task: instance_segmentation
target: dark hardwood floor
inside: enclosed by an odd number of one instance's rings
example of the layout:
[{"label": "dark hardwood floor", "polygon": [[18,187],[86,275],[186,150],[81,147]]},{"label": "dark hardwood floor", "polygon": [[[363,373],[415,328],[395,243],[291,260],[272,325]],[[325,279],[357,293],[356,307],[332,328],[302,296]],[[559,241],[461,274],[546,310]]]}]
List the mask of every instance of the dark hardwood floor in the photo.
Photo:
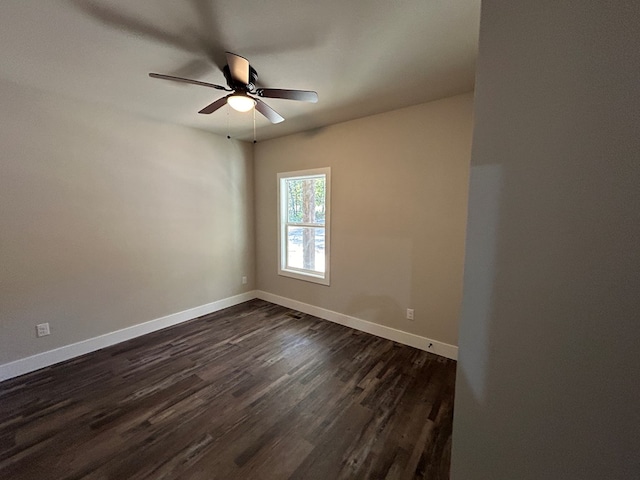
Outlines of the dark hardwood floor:
[{"label": "dark hardwood floor", "polygon": [[444,358],[258,300],[252,301],[1,383],[0,384],[0,478],[5,479],[371,479],[449,478],[455,362]]}]

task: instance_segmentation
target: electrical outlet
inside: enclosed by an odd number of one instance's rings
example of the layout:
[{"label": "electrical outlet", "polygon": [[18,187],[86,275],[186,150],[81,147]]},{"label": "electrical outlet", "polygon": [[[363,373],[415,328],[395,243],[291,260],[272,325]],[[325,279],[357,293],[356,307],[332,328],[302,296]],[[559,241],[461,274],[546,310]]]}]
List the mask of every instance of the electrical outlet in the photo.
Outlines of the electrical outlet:
[{"label": "electrical outlet", "polygon": [[245,285],[247,284],[248,280],[247,281],[247,276],[242,276],[242,284]]},{"label": "electrical outlet", "polygon": [[49,323],[42,323],[44,324],[40,324],[36,325],[36,331],[37,337],[41,337],[45,336],[50,335],[50,332]]},{"label": "electrical outlet", "polygon": [[406,318],[409,320],[414,320],[414,309],[410,309],[408,308],[406,312]]}]

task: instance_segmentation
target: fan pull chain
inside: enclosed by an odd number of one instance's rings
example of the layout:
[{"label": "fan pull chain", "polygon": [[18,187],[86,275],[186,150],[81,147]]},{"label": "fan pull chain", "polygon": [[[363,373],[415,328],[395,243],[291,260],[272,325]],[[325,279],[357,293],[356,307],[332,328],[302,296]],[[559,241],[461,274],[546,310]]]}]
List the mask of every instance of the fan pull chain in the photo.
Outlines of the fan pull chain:
[{"label": "fan pull chain", "polygon": [[230,137],[229,120],[229,106],[227,102],[226,108],[227,126],[227,139],[228,139],[232,138]]},{"label": "fan pull chain", "polygon": [[256,136],[256,111],[254,106],[253,111],[253,142],[254,144],[257,143]]}]

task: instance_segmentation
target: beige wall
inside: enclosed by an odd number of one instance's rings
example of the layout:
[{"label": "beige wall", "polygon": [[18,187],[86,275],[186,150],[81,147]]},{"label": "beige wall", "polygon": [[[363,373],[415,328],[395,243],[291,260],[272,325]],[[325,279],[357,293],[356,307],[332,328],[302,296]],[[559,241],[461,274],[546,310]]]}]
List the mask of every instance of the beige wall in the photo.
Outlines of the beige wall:
[{"label": "beige wall", "polygon": [[639,104],[640,94],[640,3],[636,1],[607,2],[572,0],[533,2],[529,0],[483,1],[476,92],[474,137],[471,169],[463,305],[461,320],[453,441],[452,478],[459,480],[622,479],[640,478],[640,151]]},{"label": "beige wall", "polygon": [[[0,81],[0,301],[0,364],[194,307],[253,289],[254,265],[252,146],[200,131],[148,121],[93,105],[57,98]],[[35,338],[35,324],[49,321],[52,333],[50,337]],[[241,275],[249,275],[249,285],[241,285]]]},{"label": "beige wall", "polygon": [[[472,122],[472,94],[467,94],[269,141],[259,142],[255,149],[257,287],[264,291],[452,344],[457,344],[457,323],[461,299],[464,239]],[[277,275],[276,173],[326,166],[332,168],[331,257],[331,283],[329,287]],[[405,319],[406,308],[415,308],[415,321]]]}]

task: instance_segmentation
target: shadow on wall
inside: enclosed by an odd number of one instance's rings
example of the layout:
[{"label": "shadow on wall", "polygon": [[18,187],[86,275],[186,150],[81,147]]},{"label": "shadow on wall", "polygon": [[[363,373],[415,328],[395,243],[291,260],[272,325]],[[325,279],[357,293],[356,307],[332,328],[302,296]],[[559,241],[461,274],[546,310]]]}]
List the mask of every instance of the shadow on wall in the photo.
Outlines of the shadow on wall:
[{"label": "shadow on wall", "polygon": [[[454,447],[464,443],[455,432],[475,428],[470,426],[475,419],[484,418],[487,399],[487,394],[490,330],[493,312],[497,241],[500,218],[500,199],[503,186],[503,174],[501,165],[481,165],[470,168],[468,204],[469,208],[467,228],[462,304],[459,333],[459,352],[455,391],[456,401],[456,413],[454,425]],[[476,454],[471,462],[478,465],[495,460]],[[457,405],[463,402],[465,407],[459,409]],[[465,443],[465,453],[470,450]],[[490,441],[484,437],[480,442]]]},{"label": "shadow on wall", "polygon": [[469,199],[470,213],[468,219],[466,249],[467,262],[464,275],[464,292],[460,326],[460,343],[473,344],[474,348],[462,351],[459,365],[459,369],[466,381],[476,403],[483,405],[485,401],[487,359],[488,355],[489,325],[491,319],[497,236],[500,216],[500,199],[503,179],[502,167],[498,165],[483,165],[470,169],[470,195]]},{"label": "shadow on wall", "polygon": [[307,137],[314,137],[322,133],[326,130],[327,127],[322,126],[314,128],[306,130],[301,134]]},{"label": "shadow on wall", "polygon": [[[637,427],[637,382],[628,377],[637,363],[637,285],[630,280],[637,265],[636,249],[629,248],[638,228],[629,219],[637,216],[631,203],[617,204],[619,192],[608,188],[612,178],[629,178],[631,171],[605,170],[599,158],[571,157],[568,153],[549,151],[545,158],[564,158],[566,167],[549,166],[552,176],[539,167],[484,165],[471,168],[467,245],[456,395],[453,462],[455,478],[538,479],[635,478],[632,469],[637,473]],[[583,196],[584,185],[588,185],[599,195]]]},{"label": "shadow on wall", "polygon": [[354,295],[347,307],[346,311],[349,315],[377,323],[381,325],[388,325],[388,318],[399,318],[402,314],[402,308],[392,297],[384,295],[373,295],[361,294],[359,295]]}]

